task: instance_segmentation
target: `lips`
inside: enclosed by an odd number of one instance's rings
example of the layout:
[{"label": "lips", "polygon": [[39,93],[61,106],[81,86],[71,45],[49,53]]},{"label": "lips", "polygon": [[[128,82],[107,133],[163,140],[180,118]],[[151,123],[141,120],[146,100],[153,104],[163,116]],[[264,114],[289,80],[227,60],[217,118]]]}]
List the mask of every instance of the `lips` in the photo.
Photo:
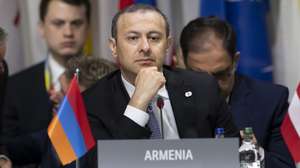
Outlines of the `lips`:
[{"label": "lips", "polygon": [[155,60],[151,59],[139,59],[135,61],[140,64],[148,66],[146,65],[153,65],[155,62]]},{"label": "lips", "polygon": [[73,48],[75,46],[75,42],[64,42],[60,45],[64,48]]}]

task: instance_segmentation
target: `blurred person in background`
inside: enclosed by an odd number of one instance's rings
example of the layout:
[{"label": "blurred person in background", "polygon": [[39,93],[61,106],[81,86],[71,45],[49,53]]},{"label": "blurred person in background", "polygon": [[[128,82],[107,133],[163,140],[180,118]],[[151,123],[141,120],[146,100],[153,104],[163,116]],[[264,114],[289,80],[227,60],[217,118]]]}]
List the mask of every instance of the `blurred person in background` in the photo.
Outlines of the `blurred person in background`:
[{"label": "blurred person in background", "polygon": [[[63,94],[56,95],[56,97],[51,97],[52,102],[57,102],[59,106],[59,103],[63,100],[65,93],[67,93],[69,85],[74,76],[74,75],[77,71],[78,68],[79,70],[79,85],[81,92],[82,92],[91,87],[95,83],[103,77],[108,74],[115,70],[117,68],[112,63],[107,61],[100,58],[92,57],[74,57],[70,59],[69,59],[66,65],[66,69],[61,79],[62,89]],[[51,146],[52,146],[51,142],[47,139],[47,144],[50,151],[45,151],[43,154],[43,160],[41,166],[42,167],[58,167],[58,165],[48,161],[50,157],[51,159],[49,160],[55,160],[55,158],[53,158],[53,154],[51,152]],[[71,164],[66,166],[67,167],[73,167],[76,165],[72,164]],[[79,161],[84,163],[85,160],[84,160]],[[85,159],[84,156],[83,159]]]},{"label": "blurred person in background", "polygon": [[68,84],[70,82],[76,72],[77,67],[79,70],[79,86],[81,91],[83,91],[89,88],[100,79],[106,75],[112,72],[117,69],[114,64],[106,60],[100,58],[92,57],[75,57],[77,58],[73,58],[68,61],[67,66],[65,73],[66,79]]},{"label": "blurred person in background", "polygon": [[42,154],[46,152],[53,154],[52,148],[48,148],[46,139],[48,138],[46,130],[53,115],[53,107],[57,106],[58,102],[50,101],[59,94],[62,94],[61,77],[64,73],[67,61],[72,57],[83,57],[83,48],[88,34],[91,9],[89,0],[41,0],[39,10],[40,17],[39,30],[46,43],[48,48],[47,59],[41,63],[28,68],[10,77],[8,81],[5,101],[3,110],[1,135],[5,149],[6,156],[11,159],[13,165],[21,165],[34,164],[39,165],[42,161],[48,161],[49,163],[44,165],[50,167],[58,167],[60,164],[55,156],[51,157],[57,160],[55,161],[42,157],[46,156]]},{"label": "blurred person in background", "polygon": [[[6,51],[6,45],[7,35],[5,31],[1,26],[0,29],[0,119],[3,120],[1,119],[2,115],[2,105],[4,100],[6,84],[8,76],[8,68],[6,63],[4,59]],[[9,158],[4,155],[2,155],[3,151],[4,150],[2,145],[0,145],[0,168],[11,168],[12,165],[10,160],[9,159]],[[0,135],[0,144],[2,144],[2,139]],[[0,126],[1,128],[1,124]]]},{"label": "blurred person in background", "polygon": [[69,86],[70,83],[78,69],[79,71],[78,75],[79,75],[78,81],[80,90],[82,92],[89,88],[95,83],[103,77],[117,69],[115,65],[112,63],[106,60],[100,58],[94,57],[76,57],[72,58],[67,62],[66,69],[61,79],[62,89],[62,94],[57,94],[56,97],[51,97],[51,100],[54,102],[60,103],[64,97],[65,93],[67,93]]},{"label": "blurred person in background", "polygon": [[216,78],[222,91],[222,95],[225,97],[233,116],[236,125],[241,130],[247,127],[252,127],[258,143],[260,146],[260,152],[265,158],[265,168],[294,168],[295,166],[292,160],[289,152],[280,133],[280,126],[288,107],[288,90],[286,87],[265,82],[255,80],[243,75],[236,73],[238,62],[240,55],[236,48],[236,35],[230,24],[215,17],[203,17],[190,21],[184,28],[180,37],[180,43],[185,64],[187,68],[196,71],[203,71],[207,72]]},{"label": "blurred person in background", "polygon": [[4,59],[6,51],[6,41],[7,35],[5,31],[1,26],[0,28],[0,114],[2,114],[2,104],[4,99],[5,93],[5,89],[8,76],[8,68],[6,63]]}]

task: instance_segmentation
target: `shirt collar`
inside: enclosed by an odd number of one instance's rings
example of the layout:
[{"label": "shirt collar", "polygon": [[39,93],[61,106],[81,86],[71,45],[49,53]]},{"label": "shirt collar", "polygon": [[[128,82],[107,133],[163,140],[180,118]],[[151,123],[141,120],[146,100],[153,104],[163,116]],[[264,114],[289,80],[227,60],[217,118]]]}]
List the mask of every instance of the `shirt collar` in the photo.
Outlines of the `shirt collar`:
[{"label": "shirt collar", "polygon": [[[121,73],[121,78],[126,90],[130,97],[132,97],[133,94],[135,90],[135,86],[133,85],[124,78],[122,74]],[[156,95],[156,99],[159,95],[160,96],[164,99],[169,99],[168,93],[166,89],[165,84],[158,92],[157,97]]]},{"label": "shirt collar", "polygon": [[49,70],[51,74],[51,82],[54,83],[59,80],[59,77],[64,73],[65,69],[66,68],[61,65],[54,59],[52,54],[49,54],[48,60]]}]

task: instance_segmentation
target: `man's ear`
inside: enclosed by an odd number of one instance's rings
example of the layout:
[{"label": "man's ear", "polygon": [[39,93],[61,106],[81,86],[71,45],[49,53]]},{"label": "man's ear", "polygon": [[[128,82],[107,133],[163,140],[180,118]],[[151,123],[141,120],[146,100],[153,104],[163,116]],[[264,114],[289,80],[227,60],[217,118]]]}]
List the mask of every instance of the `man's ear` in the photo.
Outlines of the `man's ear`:
[{"label": "man's ear", "polygon": [[235,69],[237,68],[239,59],[240,59],[240,52],[238,51],[234,54],[233,58],[233,62]]},{"label": "man's ear", "polygon": [[169,47],[172,47],[173,41],[173,39],[170,35],[167,39],[167,46],[168,50],[172,49]]},{"label": "man's ear", "polygon": [[117,49],[116,44],[117,46],[116,41],[116,39],[111,37],[110,39],[109,37],[109,47],[112,53],[113,58],[116,60],[117,60]]}]

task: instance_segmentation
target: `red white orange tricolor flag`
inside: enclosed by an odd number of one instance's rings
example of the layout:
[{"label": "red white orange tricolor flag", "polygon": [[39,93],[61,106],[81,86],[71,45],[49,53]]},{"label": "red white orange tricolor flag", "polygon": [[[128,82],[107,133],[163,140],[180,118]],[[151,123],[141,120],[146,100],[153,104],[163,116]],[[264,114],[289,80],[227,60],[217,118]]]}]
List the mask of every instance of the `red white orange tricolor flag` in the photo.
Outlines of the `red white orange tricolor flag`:
[{"label": "red white orange tricolor flag", "polygon": [[300,83],[299,83],[295,94],[289,107],[288,112],[286,115],[284,120],[281,126],[281,133],[284,139],[285,143],[286,143],[291,154],[296,164],[300,164]]}]

